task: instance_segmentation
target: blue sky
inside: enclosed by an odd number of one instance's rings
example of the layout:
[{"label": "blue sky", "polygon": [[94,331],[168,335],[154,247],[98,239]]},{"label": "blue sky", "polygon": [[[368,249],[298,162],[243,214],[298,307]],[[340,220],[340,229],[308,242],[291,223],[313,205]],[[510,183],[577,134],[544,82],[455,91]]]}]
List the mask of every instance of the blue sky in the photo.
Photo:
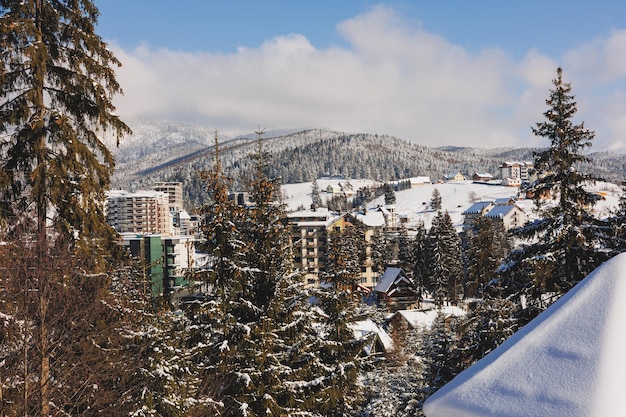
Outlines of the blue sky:
[{"label": "blue sky", "polygon": [[126,95],[115,99],[120,115],[126,119],[153,118],[197,123],[230,134],[250,131],[260,125],[269,129],[320,128],[394,135],[423,145],[514,146],[546,146],[545,139],[533,137],[529,127],[542,119],[551,79],[562,65],[566,81],[571,82],[579,105],[577,119],[596,132],[595,150],[626,148],[626,1],[541,1],[507,2],[490,0],[478,1],[395,1],[377,2],[360,0],[300,2],[282,0],[254,1],[223,1],[189,0],[175,3],[158,0],[104,0],[98,3],[101,13],[97,31],[109,44],[123,64],[117,74]]}]

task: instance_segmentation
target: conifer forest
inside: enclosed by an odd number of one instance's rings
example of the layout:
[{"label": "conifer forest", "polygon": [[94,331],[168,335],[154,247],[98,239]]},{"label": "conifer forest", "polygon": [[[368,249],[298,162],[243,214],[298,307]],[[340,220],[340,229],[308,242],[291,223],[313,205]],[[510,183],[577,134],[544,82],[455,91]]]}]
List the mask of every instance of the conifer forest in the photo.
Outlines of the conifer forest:
[{"label": "conifer forest", "polygon": [[[577,106],[565,68],[556,68],[543,112],[531,130],[546,145],[538,149],[499,150],[488,156],[476,148],[470,163],[452,149],[419,147],[382,135],[336,135],[326,131],[292,133],[296,146],[281,145],[260,129],[253,136],[221,143],[216,132],[183,152],[176,163],[156,159],[132,173],[129,168],[116,175],[116,164],[128,168],[124,155],[115,156],[116,148],[133,139],[133,129],[114,112],[113,97],[124,92],[114,72],[121,64],[95,30],[100,12],[92,0],[3,0],[0,11],[0,416],[130,416],[134,417],[265,416],[421,416],[425,399],[519,330],[603,262],[626,250],[626,196],[611,214],[600,219],[593,210],[600,196],[585,187],[600,179],[621,185],[622,171],[616,170],[607,156],[590,154],[595,133],[576,119]],[[465,165],[494,171],[504,156],[534,161],[535,179],[522,186],[535,203],[538,218],[509,231],[481,216],[471,228],[459,233],[435,192],[430,203],[434,214],[432,225],[387,234],[379,230],[365,243],[365,224],[356,219],[343,230],[329,233],[327,262],[317,285],[307,285],[304,271],[294,266],[293,235],[279,187],[337,173],[353,178],[373,178],[388,186],[361,192],[359,201],[331,201],[327,209],[354,214],[377,194],[393,205],[395,196],[388,183],[418,175],[440,176]],[[190,285],[181,292],[155,296],[147,287],[146,265],[127,251],[105,217],[106,192],[114,186],[140,187],[157,179],[184,182],[185,203],[201,220],[197,248],[211,259],[207,267],[189,274]],[[390,266],[401,268],[420,295],[420,302],[464,308],[463,316],[439,314],[429,328],[415,328],[400,320],[390,320],[390,307],[363,292],[358,279],[365,256],[381,272]],[[355,324],[369,319],[388,334],[394,349],[372,352],[376,333],[356,338]],[[232,190],[247,190],[251,204],[240,205],[228,196]],[[410,152],[424,156],[416,166],[404,160]],[[323,206],[317,190],[312,192],[313,206]]]}]

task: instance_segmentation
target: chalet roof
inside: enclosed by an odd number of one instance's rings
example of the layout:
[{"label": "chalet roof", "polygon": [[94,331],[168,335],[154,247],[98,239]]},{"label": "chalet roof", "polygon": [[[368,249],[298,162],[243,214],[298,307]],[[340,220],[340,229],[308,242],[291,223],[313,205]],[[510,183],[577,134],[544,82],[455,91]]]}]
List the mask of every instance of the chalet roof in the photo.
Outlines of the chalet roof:
[{"label": "chalet roof", "polygon": [[626,372],[626,338],[624,334],[626,321],[626,252],[604,263],[555,303],[493,351],[445,385],[425,402],[423,410],[427,417],[448,417],[452,416],[481,417],[493,416],[506,417],[565,417],[620,416],[624,414],[624,376]]},{"label": "chalet roof", "polygon": [[401,268],[388,267],[385,271],[379,282],[374,289],[375,292],[382,292],[387,293],[394,283],[399,279],[405,278],[404,279],[408,280],[404,272]]},{"label": "chalet roof", "polygon": [[514,204],[515,202],[515,198],[511,197],[503,197],[499,198],[496,198],[493,202],[497,205],[505,205]]},{"label": "chalet roof", "polygon": [[500,219],[505,217],[512,211],[516,209],[521,210],[518,206],[514,205],[497,205],[492,208],[489,212],[485,214],[485,217],[490,218]]},{"label": "chalet roof", "polygon": [[[394,345],[392,340],[388,333],[383,330],[370,319],[350,323],[349,326],[352,331],[355,337],[358,340],[368,337],[374,333],[378,339],[381,343],[385,351],[389,351],[393,350]],[[371,351],[366,353],[372,353]]]},{"label": "chalet roof", "polygon": [[356,214],[356,218],[360,221],[367,226],[372,227],[381,227],[385,226],[385,218],[382,212],[377,210],[369,210],[366,215],[360,213]]},{"label": "chalet roof", "polygon": [[445,317],[456,316],[463,316],[467,313],[463,309],[457,306],[443,306],[439,308],[433,308],[426,310],[400,310],[393,314],[395,315],[399,315],[414,329],[426,328],[426,329],[430,328],[440,313]]},{"label": "chalet roof", "polygon": [[495,204],[491,201],[480,201],[482,202],[478,202],[474,203],[467,209],[461,214],[465,215],[468,214],[472,214],[483,213],[489,205],[493,205]]}]

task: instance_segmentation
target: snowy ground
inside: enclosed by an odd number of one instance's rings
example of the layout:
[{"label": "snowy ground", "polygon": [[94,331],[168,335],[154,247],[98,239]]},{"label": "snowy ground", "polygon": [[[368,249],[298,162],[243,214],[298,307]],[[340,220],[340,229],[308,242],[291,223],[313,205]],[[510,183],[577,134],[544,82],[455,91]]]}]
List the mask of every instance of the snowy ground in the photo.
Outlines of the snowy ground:
[{"label": "snowy ground", "polygon": [[[408,216],[408,226],[417,224],[420,220],[424,222],[426,229],[430,228],[431,221],[437,214],[429,208],[433,190],[437,187],[442,199],[442,208],[449,213],[454,224],[459,227],[463,221],[462,212],[471,206],[470,195],[474,192],[479,200],[494,200],[498,198],[518,197],[518,188],[495,185],[477,184],[467,180],[467,182],[451,182],[439,184],[427,184],[410,189],[396,192],[396,213],[401,216]],[[298,184],[287,184],[282,186],[284,198],[289,210],[296,210],[299,206],[309,207],[311,203],[311,182]],[[599,217],[607,217],[610,209],[618,206],[620,188],[613,184],[599,183],[592,187],[594,191],[603,191],[607,196],[595,208]],[[324,192],[327,186],[345,182],[345,180],[317,180],[323,202],[332,196]],[[532,200],[522,199],[517,202],[526,212],[529,216],[533,217],[533,205]],[[355,190],[366,185],[374,185],[374,181],[366,180],[349,180]],[[369,209],[384,204],[384,197],[382,196],[368,204]]]}]

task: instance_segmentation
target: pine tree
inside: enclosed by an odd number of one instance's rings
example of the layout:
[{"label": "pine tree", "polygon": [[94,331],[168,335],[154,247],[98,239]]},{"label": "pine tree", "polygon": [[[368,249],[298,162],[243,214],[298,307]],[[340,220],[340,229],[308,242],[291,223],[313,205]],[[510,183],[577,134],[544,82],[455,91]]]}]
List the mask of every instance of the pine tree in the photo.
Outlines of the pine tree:
[{"label": "pine tree", "polygon": [[317,182],[317,179],[314,179],[311,185],[311,190],[312,208],[316,209],[323,206],[322,197],[321,199],[320,193],[319,186]]},{"label": "pine tree", "polygon": [[388,183],[385,183],[384,186],[385,204],[387,205],[391,205],[396,203],[396,197],[394,189],[392,185]]},{"label": "pine tree", "polygon": [[473,226],[468,247],[468,275],[464,293],[466,297],[480,297],[485,286],[495,277],[497,268],[498,268],[503,258],[499,245],[498,237],[496,233],[496,228],[493,221],[483,216],[479,216],[476,220]]},{"label": "pine tree", "polygon": [[415,262],[413,250],[413,239],[410,238],[408,234],[407,228],[403,225],[400,229],[399,234],[397,238],[398,242],[398,253],[399,267],[403,269],[407,275],[412,278],[414,270],[413,265],[414,267]]},{"label": "pine tree", "polygon": [[50,219],[57,232],[70,237],[78,235],[80,247],[85,251],[110,231],[103,218],[103,202],[114,165],[113,156],[103,142],[103,135],[112,133],[118,139],[131,131],[114,113],[112,96],[122,92],[112,67],[121,65],[94,30],[100,13],[91,0],[70,1],[7,0],[0,7],[0,54],[3,68],[0,80],[0,131],[3,135],[0,170],[4,179],[2,217],[8,217],[13,224],[35,218],[39,236],[45,238],[47,223]]},{"label": "pine tree", "polygon": [[550,108],[544,113],[545,121],[537,123],[532,133],[550,140],[550,148],[535,155],[535,167],[539,177],[529,188],[539,212],[540,219],[516,231],[518,237],[525,239],[525,244],[511,253],[505,284],[510,290],[529,289],[533,294],[548,292],[564,293],[582,279],[607,257],[599,248],[607,246],[602,240],[604,235],[590,212],[598,197],[583,188],[593,180],[593,176],[579,172],[579,165],[590,161],[582,150],[591,146],[595,134],[582,124],[574,124],[572,120],[577,110],[570,83],[565,83],[562,78],[562,71],[559,67],[546,103]]},{"label": "pine tree", "polygon": [[437,215],[434,219],[428,234],[428,253],[431,263],[429,280],[432,287],[433,295],[436,305],[441,306],[446,301],[453,304],[457,303],[460,297],[460,287],[463,275],[462,254],[461,240],[455,229],[451,219],[447,211]]},{"label": "pine tree", "polygon": [[355,289],[361,270],[361,265],[365,257],[365,240],[364,236],[365,232],[364,225],[359,221],[351,216],[348,216],[343,230],[329,233],[328,240],[328,247],[326,264],[322,279],[327,282],[331,282],[343,287],[351,289]]},{"label": "pine tree", "polygon": [[428,259],[428,236],[423,222],[419,222],[416,227],[415,232],[415,236],[412,249],[414,262],[413,267],[413,281],[417,285],[421,299],[424,293],[432,290],[429,280],[430,275],[430,267]]},{"label": "pine tree", "polygon": [[437,188],[434,188],[433,192],[432,193],[431,200],[430,204],[433,211],[440,211],[442,207],[442,198],[440,193]]}]

